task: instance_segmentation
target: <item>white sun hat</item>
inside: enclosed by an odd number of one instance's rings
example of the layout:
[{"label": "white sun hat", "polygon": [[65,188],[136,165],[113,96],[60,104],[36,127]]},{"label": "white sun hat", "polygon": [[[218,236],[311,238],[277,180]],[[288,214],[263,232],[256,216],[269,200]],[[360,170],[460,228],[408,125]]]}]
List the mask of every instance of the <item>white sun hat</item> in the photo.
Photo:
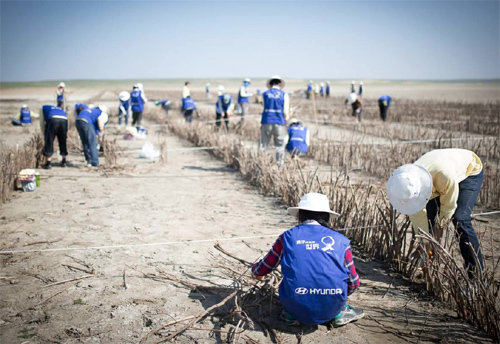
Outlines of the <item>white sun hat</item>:
[{"label": "white sun hat", "polygon": [[64,82],[60,82],[58,86],[59,87],[65,88],[65,83]]},{"label": "white sun hat", "polygon": [[336,216],[340,216],[341,215],[331,210],[329,206],[329,201],[326,195],[318,193],[309,193],[302,196],[297,207],[289,207],[287,210],[289,214],[293,216],[297,216],[299,209],[306,210],[316,212],[322,212],[329,213]]},{"label": "white sun hat", "polygon": [[299,123],[300,123],[300,120],[296,118],[292,118],[289,122],[290,124]]},{"label": "white sun hat", "polygon": [[271,88],[270,84],[271,80],[280,80],[281,84],[281,88],[284,88],[285,84],[285,83],[284,79],[277,75],[273,75],[267,82],[267,87],[270,88]]},{"label": "white sun hat", "polygon": [[28,105],[26,104],[22,104],[21,108],[28,108]]},{"label": "white sun hat", "polygon": [[245,82],[251,83],[251,79],[249,78],[245,78],[244,81]]},{"label": "white sun hat", "polygon": [[119,99],[122,101],[126,101],[130,99],[130,95],[127,91],[123,91],[119,93]]},{"label": "white sun hat", "polygon": [[406,164],[398,168],[391,174],[386,187],[389,200],[395,209],[406,215],[412,215],[418,212],[424,208],[429,200],[432,190],[432,177],[428,171],[423,167],[416,164]]},{"label": "white sun hat", "polygon": [[224,92],[225,91],[225,87],[223,85],[219,85],[218,87],[218,91],[220,92]]},{"label": "white sun hat", "polygon": [[101,112],[106,114],[107,116],[108,111],[108,107],[105,105],[98,105],[98,107],[101,111]]},{"label": "white sun hat", "polygon": [[141,83],[137,83],[137,88],[138,86],[139,90],[143,91],[143,84]]}]

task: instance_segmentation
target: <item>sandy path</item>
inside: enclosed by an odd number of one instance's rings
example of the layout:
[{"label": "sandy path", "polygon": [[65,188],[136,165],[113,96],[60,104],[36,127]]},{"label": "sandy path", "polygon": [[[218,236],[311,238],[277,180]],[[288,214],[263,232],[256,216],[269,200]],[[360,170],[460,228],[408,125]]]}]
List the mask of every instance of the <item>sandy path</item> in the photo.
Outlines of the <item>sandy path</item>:
[{"label": "sandy path", "polygon": [[[195,283],[223,288],[232,285],[221,270],[215,267],[209,256],[215,238],[226,238],[222,246],[252,262],[268,249],[278,234],[293,225],[293,221],[274,199],[261,196],[251,188],[233,171],[203,151],[186,150],[169,152],[167,164],[162,165],[137,158],[137,153],[128,151],[120,160],[128,169],[105,174],[80,168],[83,164],[82,156],[74,155],[69,156],[75,167],[64,169],[56,167],[49,171],[42,170],[42,186],[33,193],[18,193],[0,208],[1,250],[63,249],[55,251],[1,254],[2,270],[0,282],[0,342],[19,343],[29,339],[30,343],[54,342],[135,343],[152,329],[167,321],[195,314],[221,300],[227,294],[201,295],[168,281],[154,281],[143,277],[139,271],[148,272],[164,271],[180,278],[188,278]],[[328,334],[324,326],[304,336],[304,343],[326,343],[345,342],[346,338],[357,343],[381,343],[405,341],[422,342],[447,337],[456,342],[478,341],[477,331],[461,322],[434,300],[424,300],[404,282],[391,276],[376,262],[357,259],[356,263],[362,279],[362,288],[352,298],[352,303],[365,309],[368,316],[356,324],[337,329]],[[206,331],[191,331],[176,340],[183,343],[214,343]],[[95,275],[73,286],[69,283],[42,288],[46,284],[85,276],[89,273],[69,268],[63,264],[86,270],[94,270]],[[276,318],[277,327],[286,342],[295,342],[295,329],[285,328]],[[187,143],[167,135],[168,149],[190,147]],[[143,141],[118,141],[124,150],[139,150]],[[248,331],[249,336],[261,342],[269,342],[260,331]],[[207,318],[200,327],[210,328],[215,325]],[[36,242],[58,240],[50,244],[23,245]],[[63,291],[41,305],[36,305],[59,291]],[[159,136],[152,131],[149,140],[157,141]],[[265,238],[247,238],[261,235],[271,235]]]}]

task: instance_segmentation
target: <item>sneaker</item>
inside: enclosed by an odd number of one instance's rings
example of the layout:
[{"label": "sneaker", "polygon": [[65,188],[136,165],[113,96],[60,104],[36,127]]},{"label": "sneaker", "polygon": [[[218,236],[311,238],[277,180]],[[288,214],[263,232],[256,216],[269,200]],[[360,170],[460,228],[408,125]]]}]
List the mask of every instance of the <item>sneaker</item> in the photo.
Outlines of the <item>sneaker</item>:
[{"label": "sneaker", "polygon": [[51,169],[51,163],[52,162],[48,161],[41,167],[44,169]]},{"label": "sneaker", "polygon": [[280,317],[287,325],[292,326],[299,326],[300,324],[301,323],[297,320],[291,315],[283,309],[281,312]]},{"label": "sneaker", "polygon": [[356,308],[347,304],[345,304],[341,312],[335,317],[334,322],[335,326],[342,326],[346,324],[360,319],[364,317],[364,312],[361,308]]}]

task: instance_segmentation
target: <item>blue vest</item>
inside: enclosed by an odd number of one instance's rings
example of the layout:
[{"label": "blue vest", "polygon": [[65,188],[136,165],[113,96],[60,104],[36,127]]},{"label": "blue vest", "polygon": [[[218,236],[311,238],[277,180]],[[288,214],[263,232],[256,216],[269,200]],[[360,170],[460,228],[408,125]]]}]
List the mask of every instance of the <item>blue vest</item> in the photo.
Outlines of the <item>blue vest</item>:
[{"label": "blue vest", "polygon": [[324,95],[324,88],[322,85],[320,88],[320,95]]},{"label": "blue vest", "polygon": [[49,105],[44,105],[42,108],[43,115],[45,120],[45,122],[47,122],[56,115],[58,119],[59,118],[63,117],[67,119],[67,116],[63,109],[60,108],[55,106]]},{"label": "blue vest", "polygon": [[349,245],[349,241],[345,236],[325,227],[319,225],[301,224],[283,233],[283,255],[280,263],[283,276],[279,289],[280,301],[284,309],[300,322],[311,325],[323,323],[332,319],[339,314],[347,299],[347,283],[349,271],[344,265],[345,250]]},{"label": "blue vest", "polygon": [[263,93],[263,97],[264,109],[261,120],[261,124],[278,124],[285,125],[286,123],[283,113],[284,101],[285,92],[277,88],[271,88]]},{"label": "blue vest", "polygon": [[330,87],[328,84],[326,87],[326,94],[330,94]]},{"label": "blue vest", "polygon": [[24,109],[24,108],[20,110],[20,122],[23,124],[31,124],[32,122],[30,111],[29,109]]},{"label": "blue vest", "polygon": [[[238,103],[249,103],[249,99],[246,95],[246,97],[241,96],[241,88],[240,91],[238,94]],[[246,86],[245,89],[246,91]]]},{"label": "blue vest", "polygon": [[132,111],[137,112],[143,112],[144,110],[144,102],[142,98],[142,93],[140,90],[136,89],[131,92],[130,97],[131,107]]},{"label": "blue vest", "polygon": [[297,125],[293,125],[288,128],[288,132],[289,138],[288,142],[286,146],[287,151],[291,152],[296,151],[304,153],[308,153],[308,147],[306,143],[307,128]]},{"label": "blue vest", "polygon": [[77,114],[83,110],[87,109],[89,107],[86,104],[82,103],[79,103],[75,104],[74,108],[77,113]]},{"label": "blue vest", "polygon": [[194,110],[196,107],[193,99],[189,97],[187,97],[182,99],[182,109],[185,110]]},{"label": "blue vest", "polygon": [[102,111],[97,107],[90,109],[86,109],[82,111],[77,115],[76,119],[79,120],[84,120],[90,125],[94,126],[94,127],[96,134],[99,132],[99,129],[97,121],[98,117],[101,115]]},{"label": "blue vest", "polygon": [[162,100],[158,102],[158,104],[163,106],[164,105],[168,103],[169,102],[166,98],[165,100]]},{"label": "blue vest", "polygon": [[390,96],[386,95],[382,95],[378,100],[378,101],[386,103],[383,105],[389,106],[391,102],[391,100],[392,100]]},{"label": "blue vest", "polygon": [[227,113],[232,103],[232,96],[228,94],[221,94],[223,95],[219,95],[216,105],[216,113],[222,114]]},{"label": "blue vest", "polygon": [[57,97],[57,101],[63,101],[64,99],[64,90],[61,90],[61,94],[58,94]]},{"label": "blue vest", "polygon": [[[124,101],[120,100],[120,105],[125,109],[125,113],[124,113],[125,115],[128,111],[130,106],[130,100],[128,100]],[[119,113],[121,113],[121,111],[122,111],[120,107],[119,108]]]},{"label": "blue vest", "polygon": [[312,84],[308,84],[307,88],[307,92],[309,93],[312,92]]}]

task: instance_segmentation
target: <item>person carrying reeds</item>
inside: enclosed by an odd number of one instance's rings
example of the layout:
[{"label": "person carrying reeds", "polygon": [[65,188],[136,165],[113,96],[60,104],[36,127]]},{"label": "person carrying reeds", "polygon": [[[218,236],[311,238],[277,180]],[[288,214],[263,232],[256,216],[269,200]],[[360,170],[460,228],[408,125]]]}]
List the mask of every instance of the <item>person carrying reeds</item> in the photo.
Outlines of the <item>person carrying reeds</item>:
[{"label": "person carrying reeds", "polygon": [[276,160],[279,167],[284,166],[284,155],[286,140],[286,124],[288,120],[289,112],[289,95],[281,89],[286,85],[284,81],[280,76],[274,75],[267,82],[268,90],[263,93],[263,99],[264,109],[261,118],[260,143],[260,149],[263,150],[268,149],[271,138],[273,138],[276,151]]},{"label": "person carrying reeds", "polygon": [[360,282],[352,258],[352,253],[349,240],[343,235],[329,228],[330,217],[340,215],[330,209],[328,199],[325,195],[317,193],[308,193],[301,197],[298,206],[288,208],[288,213],[298,219],[298,225],[280,235],[266,256],[260,261],[254,264],[251,269],[252,277],[258,280],[262,280],[264,275],[268,274],[280,264],[283,278],[279,287],[279,297],[283,310],[281,314],[282,319],[290,325],[297,325],[301,323],[312,325],[330,322],[338,326],[360,319],[365,315],[361,309],[346,304],[347,297],[358,289]]},{"label": "person carrying reeds", "polygon": [[241,120],[244,120],[245,116],[248,114],[249,106],[249,97],[253,95],[252,94],[248,92],[248,86],[250,85],[251,81],[248,77],[243,80],[242,86],[240,88],[238,95],[238,104],[241,110]]},{"label": "person carrying reeds", "polygon": [[413,228],[419,228],[434,235],[439,240],[441,228],[451,219],[458,235],[461,254],[465,262],[465,267],[471,276],[476,267],[476,256],[481,269],[485,269],[478,238],[471,221],[471,214],[480,191],[483,179],[483,165],[479,157],[472,151],[463,149],[451,148],[433,150],[425,154],[412,164],[407,164],[400,167],[393,172],[387,183],[387,193],[390,201],[394,208],[404,214],[409,215]]},{"label": "person carrying reeds", "polygon": [[62,160],[60,166],[65,167],[67,166],[67,162],[66,158],[68,154],[67,147],[67,143],[68,119],[67,115],[62,108],[50,105],[44,105],[41,109],[40,124],[42,132],[44,136],[44,148],[42,153],[45,157],[46,161],[42,167],[45,169],[51,169],[51,163],[53,152],[53,144],[56,137],[57,137],[60,153]]},{"label": "person carrying reeds", "polygon": [[295,118],[291,118],[288,130],[288,142],[286,146],[286,150],[294,157],[301,156],[305,155],[308,151],[308,147],[310,142],[310,133],[308,129],[303,125],[301,121]]},{"label": "person carrying reeds", "polygon": [[361,121],[362,115],[362,98],[363,88],[363,84],[362,80],[359,84],[358,94],[355,90],[355,84],[353,80],[351,83],[351,92],[345,101],[345,105],[350,104],[352,108],[352,115],[353,117],[357,117],[358,121]]},{"label": "person carrying reeds", "polygon": [[221,122],[222,117],[224,117],[225,126],[227,131],[229,128],[229,118],[233,101],[232,95],[225,93],[225,87],[221,85],[218,88],[218,96],[215,108],[216,112],[216,121],[215,123],[217,128],[220,128]]},{"label": "person carrying reeds", "polygon": [[95,167],[99,166],[97,142],[97,135],[103,135],[105,125],[108,121],[107,107],[103,105],[99,105],[98,107],[89,108],[81,111],[76,118],[75,123],[78,133],[80,137],[86,162],[88,167]]}]

